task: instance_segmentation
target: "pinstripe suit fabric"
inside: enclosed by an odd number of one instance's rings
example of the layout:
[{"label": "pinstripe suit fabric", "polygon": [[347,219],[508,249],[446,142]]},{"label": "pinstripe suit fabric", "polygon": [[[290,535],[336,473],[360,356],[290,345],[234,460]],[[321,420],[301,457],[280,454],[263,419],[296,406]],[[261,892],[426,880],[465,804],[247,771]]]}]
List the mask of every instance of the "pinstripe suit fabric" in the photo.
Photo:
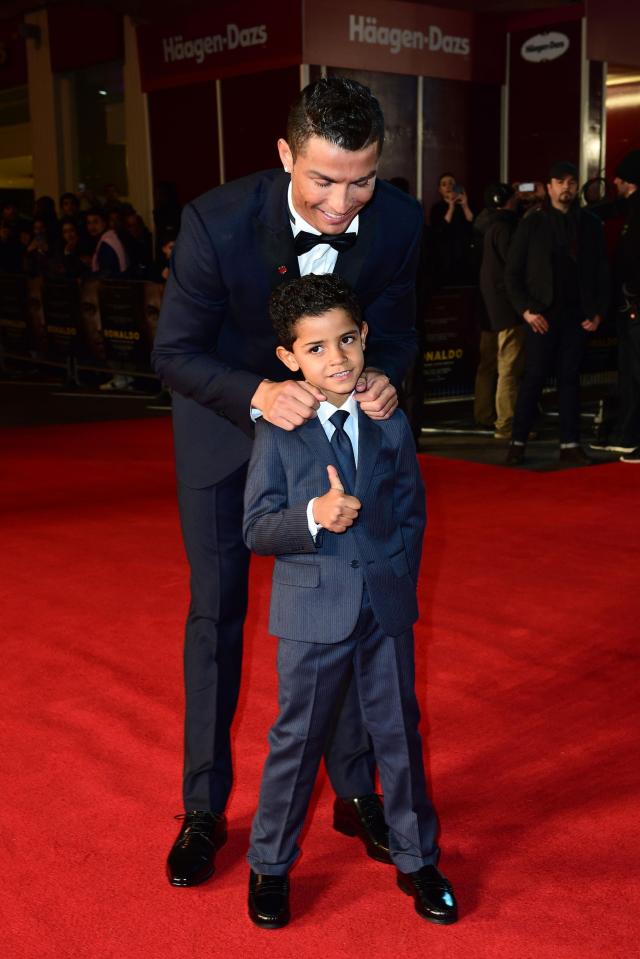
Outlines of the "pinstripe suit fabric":
[{"label": "pinstripe suit fabric", "polygon": [[259,807],[254,820],[248,860],[255,872],[284,875],[299,855],[297,841],[337,703],[352,672],[365,725],[372,739],[384,794],[392,858],[401,871],[410,872],[437,861],[437,818],[426,791],[414,680],[412,624],[418,616],[415,594],[425,517],[423,490],[410,431],[404,415],[398,412],[388,421],[376,423],[359,413],[358,467],[354,492],[363,505],[355,525],[342,535],[321,531],[314,544],[306,525],[307,500],[327,490],[326,465],[332,462],[332,448],[317,420],[289,434],[262,423],[257,430],[245,496],[245,540],[252,549],[276,555],[269,627],[278,637],[279,715],[269,734],[270,753],[264,768]]},{"label": "pinstripe suit fabric", "polygon": [[366,582],[376,620],[389,635],[398,635],[411,627],[418,617],[416,590],[425,518],[424,491],[415,455],[415,447],[406,418],[399,410],[389,421],[374,422],[359,410],[358,467],[354,495],[363,503],[357,523],[341,536],[322,531],[315,544],[308,531],[306,511],[308,500],[328,490],[326,466],[335,463],[334,452],[317,418],[289,433],[262,421],[257,424],[255,446],[250,463],[245,494],[244,534],[247,545],[256,553],[276,556],[273,578],[269,629],[275,636],[321,643],[339,642],[353,633],[361,608],[362,586]]}]

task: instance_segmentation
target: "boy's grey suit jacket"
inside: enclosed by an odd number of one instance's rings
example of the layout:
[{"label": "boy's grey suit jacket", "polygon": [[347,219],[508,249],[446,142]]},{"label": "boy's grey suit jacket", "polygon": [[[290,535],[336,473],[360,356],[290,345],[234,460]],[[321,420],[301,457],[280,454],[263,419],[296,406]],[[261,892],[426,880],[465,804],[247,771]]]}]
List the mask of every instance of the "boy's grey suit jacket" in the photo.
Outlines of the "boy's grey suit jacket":
[{"label": "boy's grey suit jacket", "polygon": [[277,556],[273,573],[269,629],[277,637],[326,644],[342,641],[354,631],[360,613],[364,583],[377,621],[387,634],[394,637],[409,629],[418,617],[416,592],[425,520],[425,495],[410,429],[404,414],[398,411],[387,421],[373,421],[359,410],[358,468],[354,494],[362,504],[355,524],[341,535],[322,529],[314,541],[308,529],[306,510],[310,499],[328,492],[327,464],[337,465],[330,442],[316,417],[294,431],[286,431],[259,420],[246,484],[244,528],[245,543],[256,553]]}]

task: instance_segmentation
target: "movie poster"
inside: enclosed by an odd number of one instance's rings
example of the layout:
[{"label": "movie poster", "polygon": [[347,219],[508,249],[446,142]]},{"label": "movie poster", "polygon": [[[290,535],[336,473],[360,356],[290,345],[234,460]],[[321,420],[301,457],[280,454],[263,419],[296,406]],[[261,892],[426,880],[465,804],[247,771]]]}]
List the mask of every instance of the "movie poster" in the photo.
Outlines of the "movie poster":
[{"label": "movie poster", "polygon": [[475,313],[477,290],[472,287],[452,287],[442,289],[431,297],[428,304],[424,324],[424,383],[426,400],[451,396],[473,395],[475,373],[478,364],[480,328]]},{"label": "movie poster", "polygon": [[20,356],[29,356],[29,337],[27,319],[27,277],[21,276],[0,274],[0,343],[5,353]]},{"label": "movie poster", "polygon": [[75,355],[78,336],[80,298],[78,281],[70,279],[46,279],[43,288],[43,299],[46,330],[46,358],[56,362],[64,362],[70,357]]}]

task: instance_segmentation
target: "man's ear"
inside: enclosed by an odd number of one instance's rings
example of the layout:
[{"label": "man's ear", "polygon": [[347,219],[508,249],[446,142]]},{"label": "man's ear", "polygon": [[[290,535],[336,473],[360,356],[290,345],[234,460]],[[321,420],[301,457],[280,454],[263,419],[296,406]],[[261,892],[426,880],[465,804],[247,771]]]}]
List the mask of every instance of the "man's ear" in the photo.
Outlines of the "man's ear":
[{"label": "man's ear", "polygon": [[287,142],[281,137],[277,142],[278,152],[285,172],[291,173],[293,168],[294,162],[291,150]]},{"label": "man's ear", "polygon": [[287,367],[290,371],[295,372],[299,371],[300,367],[298,362],[294,354],[281,345],[276,348],[276,355]]}]

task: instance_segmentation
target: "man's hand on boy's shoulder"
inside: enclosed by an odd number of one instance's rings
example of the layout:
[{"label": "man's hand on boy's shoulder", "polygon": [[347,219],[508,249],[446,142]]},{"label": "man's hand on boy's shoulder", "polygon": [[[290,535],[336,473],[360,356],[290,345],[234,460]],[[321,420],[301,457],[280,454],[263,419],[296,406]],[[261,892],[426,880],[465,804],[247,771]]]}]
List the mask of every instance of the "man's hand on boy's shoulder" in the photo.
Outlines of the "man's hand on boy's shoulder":
[{"label": "man's hand on boy's shoulder", "polygon": [[318,526],[335,533],[344,533],[353,523],[357,519],[361,503],[357,498],[345,493],[336,469],[333,465],[327,465],[327,471],[330,490],[322,496],[317,497],[313,503],[313,517]]},{"label": "man's hand on boy's shoulder", "polygon": [[259,385],[251,400],[251,407],[260,411],[265,420],[285,430],[292,431],[314,416],[320,404],[326,397],[321,391],[307,382],[290,380],[279,382],[263,380]]},{"label": "man's hand on boy's shoulder", "polygon": [[397,391],[386,375],[381,371],[373,369],[365,369],[357,384],[355,397],[364,413],[374,420],[384,420],[389,418],[398,406]]}]

